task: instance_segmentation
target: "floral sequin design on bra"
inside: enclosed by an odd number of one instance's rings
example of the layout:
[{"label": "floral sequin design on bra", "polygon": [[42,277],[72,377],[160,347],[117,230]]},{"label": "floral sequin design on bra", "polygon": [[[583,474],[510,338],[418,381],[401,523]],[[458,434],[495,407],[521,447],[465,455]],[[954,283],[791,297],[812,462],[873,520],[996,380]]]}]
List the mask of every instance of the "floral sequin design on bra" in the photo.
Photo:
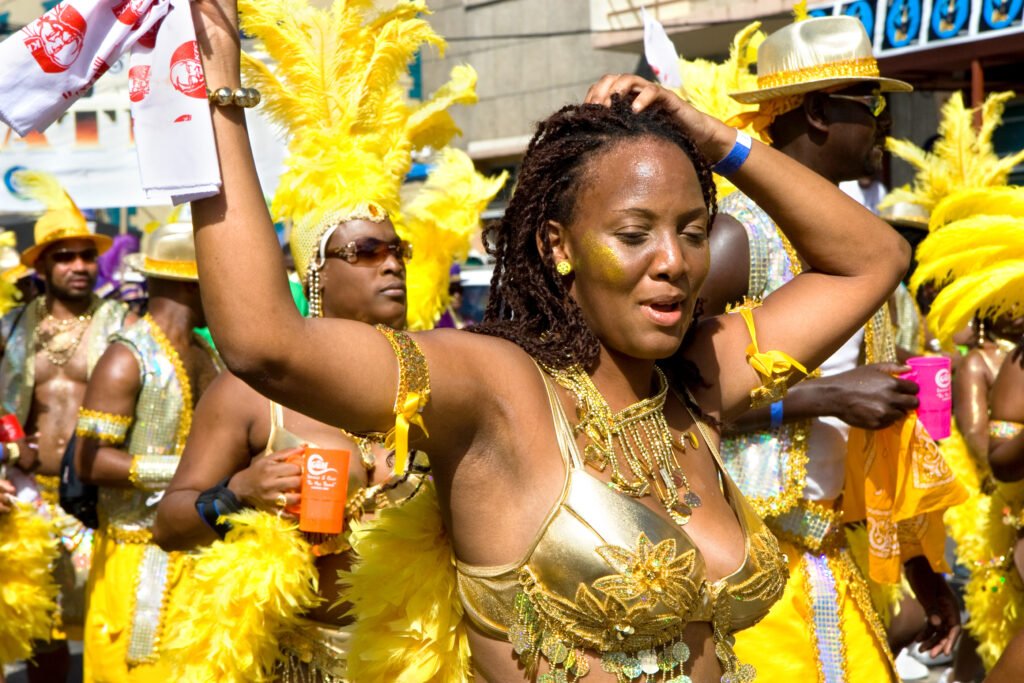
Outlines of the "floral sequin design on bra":
[{"label": "floral sequin design on bra", "polygon": [[[678,554],[675,538],[654,543],[641,531],[634,551],[614,545],[601,546],[596,551],[615,573],[594,580],[589,587],[581,582],[572,602],[545,589],[528,565],[519,570],[520,589],[514,603],[514,620],[509,629],[509,639],[531,677],[543,657],[552,669],[538,678],[538,683],[572,683],[590,672],[585,650],[602,653],[601,668],[624,683],[646,676],[647,682],[692,683],[682,669],[690,657],[690,649],[683,639],[684,630],[693,620],[710,621],[713,629],[716,655],[723,667],[722,683],[747,683],[756,679],[753,666],[740,663],[733,650],[732,601],[759,601],[771,604],[782,592],[788,573],[774,536],[764,530],[752,536],[747,561],[738,573],[749,573],[749,578],[737,584],[727,583],[732,577],[716,582],[696,582],[698,552],[693,548]],[[706,604],[711,614],[694,613]]]}]

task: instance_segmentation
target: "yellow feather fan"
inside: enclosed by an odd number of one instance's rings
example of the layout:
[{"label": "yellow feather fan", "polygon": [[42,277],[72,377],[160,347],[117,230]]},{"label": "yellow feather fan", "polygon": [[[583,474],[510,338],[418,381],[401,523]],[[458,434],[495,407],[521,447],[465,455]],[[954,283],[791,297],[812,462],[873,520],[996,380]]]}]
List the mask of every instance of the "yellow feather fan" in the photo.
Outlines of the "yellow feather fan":
[{"label": "yellow feather fan", "polygon": [[59,589],[53,578],[51,567],[58,555],[56,535],[52,525],[27,504],[16,503],[14,509],[0,518],[0,666],[30,657],[34,640],[50,640]]},{"label": "yellow feather fan", "polygon": [[919,264],[910,282],[913,291],[929,281],[945,286],[936,298],[928,315],[928,324],[939,341],[946,344],[978,314],[988,317],[1007,315],[1015,317],[1024,313],[1024,188],[1003,186],[994,188],[984,187],[957,192],[940,202],[933,212],[929,235],[919,246],[916,254]]},{"label": "yellow feather fan", "polygon": [[373,0],[337,0],[326,10],[311,7],[306,0],[240,0],[241,30],[257,38],[275,63],[273,70],[249,54],[242,60],[250,82],[264,93],[268,115],[287,130],[289,138],[289,155],[270,209],[275,218],[293,221],[291,240],[296,268],[303,280],[322,235],[332,226],[356,217],[377,219],[386,213],[398,227],[401,221],[399,189],[411,166],[411,151],[427,144],[437,147],[445,146],[458,131],[446,110],[450,105],[475,103],[476,73],[468,66],[456,67],[449,82],[424,104],[411,104],[405,99],[400,80],[417,51],[428,44],[443,50],[444,42],[422,16],[429,13],[423,0],[399,1],[391,9],[380,11]]},{"label": "yellow feather fan", "polygon": [[472,160],[462,151],[449,147],[442,152],[436,166],[417,195],[406,207],[406,222],[403,230],[413,247],[413,257],[407,264],[408,295],[409,305],[407,320],[411,330],[431,329],[449,302],[448,285],[451,262],[466,260],[472,235],[480,228],[480,216],[487,205],[500,190],[507,179],[506,172],[494,178],[487,178],[476,172]]},{"label": "yellow feather fan", "polygon": [[74,202],[54,176],[46,172],[25,170],[14,173],[12,179],[18,193],[41,203],[46,207],[46,211],[36,222],[34,230],[36,243],[43,243],[47,235],[57,230],[74,229],[80,231],[87,231],[87,221]]},{"label": "yellow feather fan", "polygon": [[1012,92],[992,93],[981,107],[982,125],[978,132],[973,128],[974,110],[965,107],[961,93],[955,92],[943,107],[938,131],[940,136],[930,154],[906,140],[888,139],[886,145],[889,151],[911,164],[918,171],[914,182],[890,193],[879,206],[885,208],[900,202],[916,203],[930,212],[944,198],[960,190],[1005,185],[1012,169],[1024,160],[1024,150],[1001,159],[996,154],[992,144],[992,134],[1001,122],[1006,101],[1014,97]]},{"label": "yellow feather fan", "polygon": [[436,490],[429,479],[414,497],[399,507],[383,510],[375,521],[353,524],[352,543],[359,559],[350,572],[341,574],[342,599],[353,604],[352,613],[355,617],[348,664],[349,680],[355,683],[386,681],[397,683],[464,683],[470,680],[470,664],[468,639],[457,594],[453,551],[442,522]]},{"label": "yellow feather fan", "polygon": [[274,680],[274,667],[281,656],[280,637],[299,627],[299,616],[318,604],[317,575],[310,546],[297,531],[295,524],[270,514],[253,510],[245,510],[225,517],[233,526],[224,539],[200,550],[171,602],[167,621],[177,626],[162,645],[162,657],[181,680],[196,683],[260,683]]},{"label": "yellow feather fan", "polygon": [[[696,108],[724,121],[738,114],[758,111],[758,105],[744,105],[731,98],[728,93],[757,89],[757,79],[749,67],[756,62],[758,48],[766,35],[760,30],[761,22],[754,22],[741,29],[733,38],[728,59],[720,64],[703,59],[686,60],[680,57],[679,64],[683,86],[676,90],[677,94]],[[719,199],[736,190],[734,185],[722,176],[715,176]],[[763,137],[748,123],[743,129],[757,139]]]}]

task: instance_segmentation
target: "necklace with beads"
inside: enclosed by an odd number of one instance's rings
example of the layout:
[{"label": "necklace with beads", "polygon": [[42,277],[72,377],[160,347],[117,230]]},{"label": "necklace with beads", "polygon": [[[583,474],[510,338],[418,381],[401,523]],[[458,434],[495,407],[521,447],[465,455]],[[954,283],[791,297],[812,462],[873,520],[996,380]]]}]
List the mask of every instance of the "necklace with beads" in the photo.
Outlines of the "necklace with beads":
[{"label": "necklace with beads", "polygon": [[[590,377],[580,365],[574,365],[564,369],[545,368],[546,372],[560,385],[572,393],[576,401],[578,422],[574,432],[585,434],[589,441],[584,450],[584,462],[602,472],[609,468],[611,474],[610,487],[632,497],[640,498],[653,491],[672,519],[681,526],[689,522],[694,508],[702,504],[701,498],[693,491],[675,452],[686,447],[686,437],[681,437],[677,446],[665,417],[664,409],[669,383],[660,368],[654,367],[660,385],[654,396],[642,400],[614,413]],[[696,447],[696,438],[689,432],[690,445]]]},{"label": "necklace with beads", "polygon": [[41,321],[37,338],[37,348],[42,350],[51,364],[57,367],[64,367],[75,354],[98,306],[98,302],[94,299],[87,310],[80,315],[64,319],[58,319],[47,309],[44,296],[36,299],[37,315]]}]

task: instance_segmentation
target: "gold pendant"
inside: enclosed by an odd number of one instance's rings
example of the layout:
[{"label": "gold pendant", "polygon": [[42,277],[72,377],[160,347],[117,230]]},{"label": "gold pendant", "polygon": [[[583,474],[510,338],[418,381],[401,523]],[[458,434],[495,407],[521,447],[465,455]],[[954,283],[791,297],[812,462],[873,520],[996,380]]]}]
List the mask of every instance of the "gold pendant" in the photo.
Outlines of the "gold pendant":
[{"label": "gold pendant", "polygon": [[688,445],[695,450],[699,448],[699,442],[693,431],[687,431],[679,434],[679,442],[684,451]]}]

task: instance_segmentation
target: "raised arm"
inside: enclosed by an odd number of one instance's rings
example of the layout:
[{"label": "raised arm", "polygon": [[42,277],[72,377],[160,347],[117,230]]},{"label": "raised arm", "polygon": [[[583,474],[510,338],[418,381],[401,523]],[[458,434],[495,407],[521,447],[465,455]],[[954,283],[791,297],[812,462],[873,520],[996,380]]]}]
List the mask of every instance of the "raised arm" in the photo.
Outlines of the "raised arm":
[{"label": "raised arm", "polygon": [[[211,108],[224,189],[218,196],[193,204],[197,251],[205,311],[223,357],[231,371],[266,396],[321,421],[359,432],[383,432],[393,425],[398,372],[394,351],[386,338],[367,324],[347,320],[302,318],[291,303],[279,249],[254,166],[242,109],[217,106]],[[472,335],[458,335],[459,341],[452,341],[452,335],[432,334],[417,337],[431,370],[431,401],[424,418],[439,427],[430,430],[436,458],[454,440],[473,438],[472,419],[481,412],[471,408],[482,396],[481,382],[474,380],[474,362],[484,363],[487,355],[475,351],[495,342]],[[192,4],[207,81],[211,88],[240,86],[239,49],[236,9],[233,0],[201,0]],[[459,415],[462,429],[448,428],[445,417]]]},{"label": "raised arm", "polygon": [[[823,178],[786,155],[756,141],[747,159],[730,179],[776,221],[807,265],[805,272],[770,295],[754,313],[760,350],[781,350],[811,369],[821,364],[875,313],[896,287],[910,260],[910,246],[890,227]],[[704,321],[685,355],[709,375],[720,378],[716,385],[697,389],[698,399],[707,411],[728,419],[750,407],[749,391],[758,384],[754,371],[723,372],[741,363],[750,340],[745,324],[738,314]],[[716,162],[728,154],[736,141],[736,131],[714,118],[698,112],[669,91],[635,76],[608,77],[592,88],[587,101],[606,102],[612,93],[638,92],[634,107],[642,109],[658,99],[670,107],[707,158]]]},{"label": "raised arm", "polygon": [[90,436],[82,432],[83,421],[80,417],[75,452],[75,465],[81,479],[86,483],[109,487],[129,488],[133,486],[129,479],[133,456],[125,450],[123,435],[117,436],[116,431],[124,428],[109,429],[120,420],[126,423],[134,417],[136,400],[141,387],[140,373],[137,360],[130,350],[121,343],[113,343],[104,353],[98,362],[91,376],[82,405],[83,411],[91,411],[97,428],[90,430]]}]

